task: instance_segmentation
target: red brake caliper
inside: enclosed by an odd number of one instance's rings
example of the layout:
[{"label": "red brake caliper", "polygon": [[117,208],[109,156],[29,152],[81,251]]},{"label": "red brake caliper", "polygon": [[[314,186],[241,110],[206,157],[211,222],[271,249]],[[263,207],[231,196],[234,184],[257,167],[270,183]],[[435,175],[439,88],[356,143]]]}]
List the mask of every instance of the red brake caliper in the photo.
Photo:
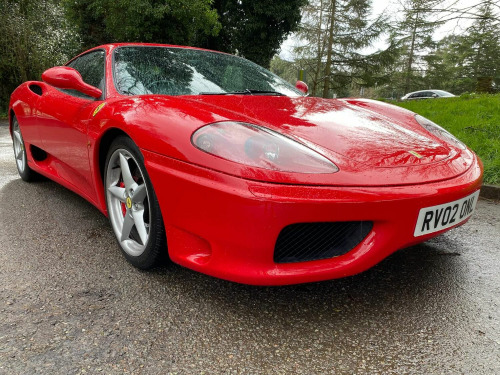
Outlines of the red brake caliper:
[{"label": "red brake caliper", "polygon": [[[124,202],[120,202],[123,215],[125,218],[126,212],[126,206]],[[122,181],[119,183],[119,187],[125,188],[125,185],[123,181]]]}]

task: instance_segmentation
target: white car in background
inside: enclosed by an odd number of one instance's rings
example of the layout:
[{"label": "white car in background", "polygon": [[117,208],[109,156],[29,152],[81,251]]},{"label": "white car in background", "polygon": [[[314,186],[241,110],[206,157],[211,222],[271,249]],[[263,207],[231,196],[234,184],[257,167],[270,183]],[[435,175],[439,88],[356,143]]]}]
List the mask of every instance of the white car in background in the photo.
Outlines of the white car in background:
[{"label": "white car in background", "polygon": [[451,97],[455,97],[455,95],[443,90],[422,90],[420,91],[412,92],[405,95],[400,99],[403,100],[412,100],[421,99],[438,98]]}]

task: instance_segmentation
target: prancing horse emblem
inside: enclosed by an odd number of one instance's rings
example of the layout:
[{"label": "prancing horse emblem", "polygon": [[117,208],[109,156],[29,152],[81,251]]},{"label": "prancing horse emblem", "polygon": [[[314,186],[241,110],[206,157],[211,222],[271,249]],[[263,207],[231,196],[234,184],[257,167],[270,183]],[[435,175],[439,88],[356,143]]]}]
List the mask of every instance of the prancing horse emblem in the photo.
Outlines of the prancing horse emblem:
[{"label": "prancing horse emblem", "polygon": [[411,154],[419,159],[421,159],[424,157],[418,153],[419,152],[413,151],[407,151]]}]

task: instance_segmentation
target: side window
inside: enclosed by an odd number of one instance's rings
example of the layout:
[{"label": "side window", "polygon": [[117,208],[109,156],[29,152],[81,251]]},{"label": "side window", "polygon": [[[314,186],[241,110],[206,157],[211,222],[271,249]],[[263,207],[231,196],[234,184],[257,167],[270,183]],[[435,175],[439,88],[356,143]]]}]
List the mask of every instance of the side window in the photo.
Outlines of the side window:
[{"label": "side window", "polygon": [[[86,54],[70,62],[67,66],[73,68],[79,72],[85,82],[104,91],[105,81],[105,52],[101,50],[97,50]],[[80,93],[68,92],[68,90],[63,90],[72,95],[76,95],[82,97],[86,97],[85,95]]]}]

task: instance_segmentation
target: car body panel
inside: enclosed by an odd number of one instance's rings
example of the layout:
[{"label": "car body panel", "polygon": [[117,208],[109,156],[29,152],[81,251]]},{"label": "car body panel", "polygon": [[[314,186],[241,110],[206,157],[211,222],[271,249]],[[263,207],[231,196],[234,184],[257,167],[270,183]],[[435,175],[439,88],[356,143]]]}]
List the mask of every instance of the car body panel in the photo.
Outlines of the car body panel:
[{"label": "car body panel", "polygon": [[[117,92],[113,82],[113,49],[126,43],[95,47],[106,51],[104,95],[99,99],[76,97],[42,82],[30,81],[19,86],[12,94],[9,115],[17,118],[25,141],[29,167],[78,193],[107,215],[103,183],[103,162],[111,139],[120,133],[129,136],[141,151],[158,200],[166,229],[169,255],[174,262],[210,275],[238,282],[263,285],[277,285],[324,280],[362,272],[398,249],[426,240],[445,231],[414,238],[413,234],[420,209],[460,199],[478,190],[482,180],[482,163],[470,150],[462,150],[429,133],[415,119],[415,113],[384,103],[362,99],[330,99],[260,95],[155,95],[123,96]],[[339,169],[336,173],[294,173],[247,166],[211,155],[193,146],[191,137],[197,129],[221,121],[244,122],[270,129],[298,142],[331,160]],[[343,255],[329,259],[277,265],[272,259],[277,236],[283,228],[295,223],[351,221],[373,221],[373,229],[355,248]],[[46,153],[46,157],[34,157],[32,145]],[[31,84],[41,87],[41,96],[29,88]]]}]

